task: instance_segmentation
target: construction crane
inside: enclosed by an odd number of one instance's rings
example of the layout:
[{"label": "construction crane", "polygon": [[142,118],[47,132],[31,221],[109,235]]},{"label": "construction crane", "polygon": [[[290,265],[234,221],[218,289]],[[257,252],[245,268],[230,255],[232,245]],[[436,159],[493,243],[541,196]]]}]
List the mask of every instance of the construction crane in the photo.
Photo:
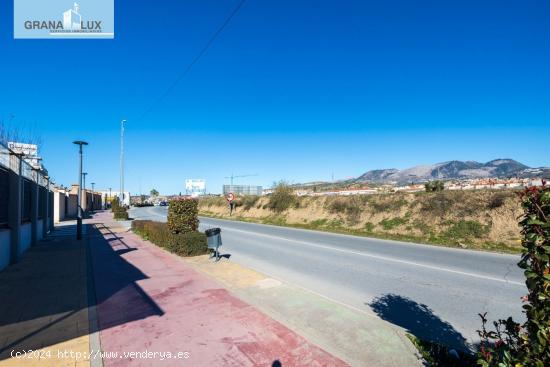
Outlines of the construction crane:
[{"label": "construction crane", "polygon": [[258,174],[254,174],[240,175],[234,175],[232,172],[231,176],[225,177],[223,178],[228,179],[230,179],[230,185],[233,186],[234,177],[235,178],[240,178],[247,177],[258,176]]}]

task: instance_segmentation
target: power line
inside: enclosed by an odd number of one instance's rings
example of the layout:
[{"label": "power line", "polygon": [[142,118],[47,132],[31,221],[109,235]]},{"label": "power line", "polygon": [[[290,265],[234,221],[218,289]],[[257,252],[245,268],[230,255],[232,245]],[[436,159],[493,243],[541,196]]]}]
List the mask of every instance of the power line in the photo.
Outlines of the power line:
[{"label": "power line", "polygon": [[138,121],[142,119],[153,110],[155,106],[167,97],[170,93],[185,76],[190,72],[192,68],[199,60],[208,50],[212,45],[216,39],[223,31],[233,18],[239,11],[247,0],[241,0],[221,25],[211,37],[205,45],[195,57],[187,66],[183,71],[157,100],[138,118]]}]

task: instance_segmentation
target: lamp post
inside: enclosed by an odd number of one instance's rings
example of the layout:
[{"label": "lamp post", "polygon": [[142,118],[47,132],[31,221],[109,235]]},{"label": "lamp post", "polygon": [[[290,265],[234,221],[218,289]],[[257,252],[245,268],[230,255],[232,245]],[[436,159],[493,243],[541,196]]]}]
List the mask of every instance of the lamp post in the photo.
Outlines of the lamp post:
[{"label": "lamp post", "polygon": [[91,183],[92,189],[92,211],[96,210],[95,209],[95,196],[94,189],[95,183],[93,182]]},{"label": "lamp post", "polygon": [[120,149],[120,197],[121,205],[124,205],[124,124],[126,121],[124,118],[121,122]]},{"label": "lamp post", "polygon": [[87,196],[86,187],[86,175],[88,174],[87,172],[83,172],[82,174],[83,178],[83,184],[84,196],[84,200],[85,206],[84,208],[87,212],[88,208]]},{"label": "lamp post", "polygon": [[112,188],[110,186],[109,191],[109,205],[112,205],[112,199],[111,192]]},{"label": "lamp post", "polygon": [[83,158],[83,145],[88,145],[88,143],[84,141],[74,141],[73,144],[79,145],[79,179],[78,196],[77,201],[78,199],[77,208],[77,240],[82,240],[82,209],[81,205],[82,187],[82,180],[83,176],[82,172]]}]

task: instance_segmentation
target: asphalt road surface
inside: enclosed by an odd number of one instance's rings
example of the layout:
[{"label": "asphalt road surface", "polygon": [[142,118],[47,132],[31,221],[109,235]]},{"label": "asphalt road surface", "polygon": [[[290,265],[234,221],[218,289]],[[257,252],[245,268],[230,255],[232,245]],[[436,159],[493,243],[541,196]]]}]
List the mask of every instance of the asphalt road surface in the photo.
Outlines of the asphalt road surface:
[{"label": "asphalt road surface", "polygon": [[[300,286],[326,297],[355,308],[374,313],[387,320],[408,330],[419,337],[461,348],[469,347],[478,340],[476,331],[481,325],[478,313],[487,312],[490,320],[512,316],[518,321],[523,321],[521,298],[526,292],[522,271],[516,266],[520,256],[507,255],[400,242],[257,224],[200,217],[200,230],[219,226],[222,230],[222,253],[231,255],[230,260],[261,272],[272,277]],[[167,207],[132,208],[131,218],[166,221]]]}]

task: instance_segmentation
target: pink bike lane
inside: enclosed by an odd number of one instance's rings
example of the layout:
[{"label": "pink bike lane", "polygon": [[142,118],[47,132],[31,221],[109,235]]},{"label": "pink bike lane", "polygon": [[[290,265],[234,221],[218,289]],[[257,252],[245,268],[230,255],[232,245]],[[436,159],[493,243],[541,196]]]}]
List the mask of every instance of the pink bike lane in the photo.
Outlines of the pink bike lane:
[{"label": "pink bike lane", "polygon": [[[104,354],[103,362],[105,366],[183,366],[343,366],[345,363],[316,346],[278,322],[234,296],[216,282],[197,272],[170,254],[130,232],[115,233],[101,223],[89,229],[91,261],[95,286],[97,316],[101,347]],[[110,218],[110,213],[99,213],[91,222],[101,222]]]}]

